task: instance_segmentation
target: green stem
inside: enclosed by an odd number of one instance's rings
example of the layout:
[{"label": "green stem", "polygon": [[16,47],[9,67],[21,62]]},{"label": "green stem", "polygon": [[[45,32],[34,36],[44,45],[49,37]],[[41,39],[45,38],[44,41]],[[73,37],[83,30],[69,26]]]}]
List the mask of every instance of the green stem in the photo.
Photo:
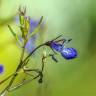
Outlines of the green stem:
[{"label": "green stem", "polygon": [[24,45],[20,59],[19,65],[18,66],[15,72],[13,72],[17,74],[13,75],[12,79],[11,80],[7,86],[1,93],[0,95],[4,93],[4,92],[10,88],[13,83],[15,79],[18,74],[19,69],[21,68],[22,62],[24,55],[25,47],[25,43]]}]

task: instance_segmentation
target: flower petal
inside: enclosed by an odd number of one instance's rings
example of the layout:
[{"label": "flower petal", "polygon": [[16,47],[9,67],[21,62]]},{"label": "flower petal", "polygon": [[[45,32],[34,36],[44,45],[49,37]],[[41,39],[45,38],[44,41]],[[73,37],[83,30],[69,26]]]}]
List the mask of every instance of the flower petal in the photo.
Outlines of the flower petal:
[{"label": "flower petal", "polygon": [[4,70],[4,69],[3,65],[0,64],[0,75]]},{"label": "flower petal", "polygon": [[63,46],[62,44],[58,44],[54,42],[51,43],[51,48],[59,52],[62,50]]},{"label": "flower petal", "polygon": [[72,48],[63,48],[62,52],[61,50],[61,55],[66,59],[72,59],[77,57],[77,53],[76,49]]},{"label": "flower petal", "polygon": [[33,36],[33,37],[29,39],[25,47],[26,49],[29,53],[33,51],[32,50],[35,48],[35,44],[36,36]]},{"label": "flower petal", "polygon": [[29,33],[34,31],[34,30],[38,25],[39,21],[32,19],[30,19],[30,28]]}]

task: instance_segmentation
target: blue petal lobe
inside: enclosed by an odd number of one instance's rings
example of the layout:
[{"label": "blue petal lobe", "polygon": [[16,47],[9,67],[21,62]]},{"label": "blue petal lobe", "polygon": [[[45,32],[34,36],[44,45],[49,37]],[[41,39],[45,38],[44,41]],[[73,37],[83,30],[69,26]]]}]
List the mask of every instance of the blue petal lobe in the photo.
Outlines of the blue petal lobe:
[{"label": "blue petal lobe", "polygon": [[39,22],[39,21],[32,19],[30,21],[30,28],[29,32],[33,32],[34,30],[37,26]]},{"label": "blue petal lobe", "polygon": [[63,48],[62,52],[61,50],[61,55],[66,59],[72,59],[77,57],[77,53],[76,49],[72,48]]},{"label": "blue petal lobe", "polygon": [[36,36],[33,36],[33,37],[29,39],[25,47],[28,53],[29,53],[33,51],[34,48],[35,50],[35,44]]},{"label": "blue petal lobe", "polygon": [[51,43],[51,48],[59,52],[61,52],[61,51],[63,47],[61,44],[58,44],[54,42]]},{"label": "blue petal lobe", "polygon": [[2,66],[0,63],[0,72],[1,74],[4,70],[3,64]]}]

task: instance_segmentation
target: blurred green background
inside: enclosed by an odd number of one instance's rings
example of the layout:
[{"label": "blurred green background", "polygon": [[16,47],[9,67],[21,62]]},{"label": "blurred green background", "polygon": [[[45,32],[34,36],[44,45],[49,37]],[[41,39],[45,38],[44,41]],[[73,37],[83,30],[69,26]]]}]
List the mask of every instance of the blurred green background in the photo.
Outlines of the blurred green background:
[{"label": "blurred green background", "polygon": [[[37,81],[34,81],[28,84],[27,84],[19,89],[9,93],[8,96],[96,96],[96,49],[96,1],[94,0],[0,0],[0,64],[4,64],[5,69],[3,74],[0,74],[0,81],[2,80],[7,76],[14,72],[18,63],[20,55],[20,49],[16,44],[14,38],[7,28],[7,24],[13,25],[14,29],[15,29],[13,20],[15,15],[18,11],[18,7],[21,6],[26,6],[27,10],[27,14],[32,17],[36,17],[37,18],[43,15],[45,17],[46,25],[46,29],[43,35],[43,40],[40,40],[43,42],[51,39],[61,34],[63,34],[64,38],[71,38],[73,39],[69,45],[68,43],[68,46],[75,47],[78,51],[78,58],[75,59],[70,61],[65,60],[60,56],[58,56],[59,63],[55,63],[51,60],[49,58],[46,62],[45,70],[44,75],[44,80],[43,84],[38,84]],[[36,64],[40,63],[38,59],[40,57],[38,56],[34,56],[30,63],[32,64],[36,63]],[[0,85],[0,90],[2,90],[8,82],[4,83],[6,84]],[[23,78],[22,74],[20,75],[21,79]]]}]

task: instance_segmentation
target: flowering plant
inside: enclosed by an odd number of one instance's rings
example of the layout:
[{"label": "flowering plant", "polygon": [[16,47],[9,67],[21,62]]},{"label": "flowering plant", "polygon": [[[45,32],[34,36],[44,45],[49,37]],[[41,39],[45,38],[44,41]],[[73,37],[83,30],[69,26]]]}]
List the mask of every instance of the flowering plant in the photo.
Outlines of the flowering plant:
[{"label": "flowering plant", "polygon": [[[36,47],[34,47],[34,37],[37,33],[38,31],[41,27],[43,20],[43,15],[40,19],[39,22],[37,22],[33,21],[30,17],[26,16],[26,10],[25,8],[22,12],[21,8],[19,8],[19,27],[21,32],[21,36],[18,36],[13,30],[9,24],[8,27],[10,31],[14,37],[21,47],[22,49],[22,51],[19,63],[14,73],[13,73],[9,76],[4,79],[5,80],[0,81],[0,84],[5,83],[3,82],[7,81],[10,77],[11,79],[9,83],[1,93],[0,92],[1,96],[2,96],[6,95],[6,92],[9,92],[14,90],[22,86],[27,83],[31,82],[33,80],[38,79],[38,83],[42,83],[43,81],[43,75],[44,65],[44,61],[47,57],[51,57],[55,62],[59,62],[58,61],[55,55],[59,53],[66,59],[69,60],[77,57],[77,52],[75,48],[67,48],[66,49],[65,44],[70,42],[71,40],[70,38],[69,40],[63,39],[60,37],[63,35],[58,36],[55,38],[51,40],[44,42],[46,43],[41,44]],[[39,48],[44,47],[42,46],[49,47],[53,52],[54,53],[46,54],[46,51],[43,52],[43,56],[41,57],[42,59],[42,63],[41,68],[31,69],[33,68],[25,67],[27,66],[30,59],[29,59]],[[16,86],[12,87],[12,85],[14,82],[14,81],[19,74],[19,73],[21,69],[23,73],[30,76],[30,79],[27,80],[25,79],[19,84]],[[25,57],[25,52],[27,48],[28,52],[28,56]],[[33,75],[29,73],[32,72],[37,73]],[[2,67],[0,67],[0,72],[2,71]]]}]

